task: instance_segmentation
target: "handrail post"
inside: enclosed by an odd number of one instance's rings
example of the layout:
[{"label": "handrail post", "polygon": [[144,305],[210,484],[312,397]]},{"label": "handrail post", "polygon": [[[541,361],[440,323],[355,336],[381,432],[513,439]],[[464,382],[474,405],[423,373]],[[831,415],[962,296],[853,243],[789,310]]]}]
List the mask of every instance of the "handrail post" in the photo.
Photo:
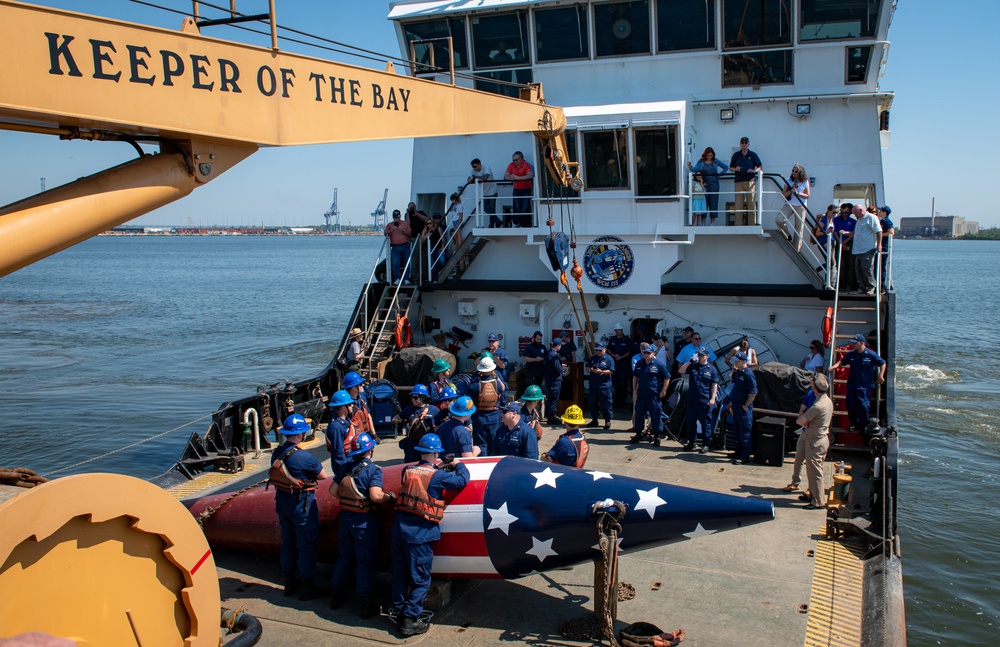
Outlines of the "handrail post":
[{"label": "handrail post", "polygon": [[756,173],[755,192],[755,208],[758,227],[759,226],[763,229],[762,206],[763,208],[762,199],[763,193],[762,189],[763,179],[763,172],[759,169]]},{"label": "handrail post", "polygon": [[687,202],[688,206],[687,211],[687,222],[688,226],[693,226],[694,221],[693,210],[693,200],[692,196],[693,190],[693,181],[694,173],[689,170],[688,175],[688,198]]}]

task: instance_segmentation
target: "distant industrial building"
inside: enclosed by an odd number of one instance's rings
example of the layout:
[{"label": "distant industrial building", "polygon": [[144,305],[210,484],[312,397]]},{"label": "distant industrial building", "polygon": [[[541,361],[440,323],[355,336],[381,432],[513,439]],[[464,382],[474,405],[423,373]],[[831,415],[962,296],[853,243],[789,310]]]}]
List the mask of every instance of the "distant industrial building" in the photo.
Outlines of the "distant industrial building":
[{"label": "distant industrial building", "polygon": [[968,221],[962,216],[948,215],[950,216],[920,217],[905,217],[900,219],[900,225],[896,235],[903,238],[924,237],[937,237],[950,238],[959,237],[969,234],[979,234],[979,223],[975,221]]}]

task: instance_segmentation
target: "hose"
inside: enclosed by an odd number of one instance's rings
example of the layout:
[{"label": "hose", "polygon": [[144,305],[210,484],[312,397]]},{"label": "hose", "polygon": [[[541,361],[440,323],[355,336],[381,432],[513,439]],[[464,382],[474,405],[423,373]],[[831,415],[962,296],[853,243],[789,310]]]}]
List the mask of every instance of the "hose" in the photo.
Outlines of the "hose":
[{"label": "hose", "polygon": [[262,626],[256,618],[246,613],[222,608],[221,625],[229,629],[231,638],[221,644],[225,647],[251,647],[259,642],[262,635]]}]

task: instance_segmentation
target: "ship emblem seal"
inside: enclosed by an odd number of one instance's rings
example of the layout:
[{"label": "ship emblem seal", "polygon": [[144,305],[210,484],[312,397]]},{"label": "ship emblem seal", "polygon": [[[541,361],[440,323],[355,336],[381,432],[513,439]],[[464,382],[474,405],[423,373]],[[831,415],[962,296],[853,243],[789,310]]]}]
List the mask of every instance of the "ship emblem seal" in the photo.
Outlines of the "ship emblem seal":
[{"label": "ship emblem seal", "polygon": [[596,286],[606,289],[615,289],[627,282],[634,272],[634,256],[630,247],[620,238],[608,235],[596,238],[593,244],[588,246],[584,255],[584,267],[586,275]]}]

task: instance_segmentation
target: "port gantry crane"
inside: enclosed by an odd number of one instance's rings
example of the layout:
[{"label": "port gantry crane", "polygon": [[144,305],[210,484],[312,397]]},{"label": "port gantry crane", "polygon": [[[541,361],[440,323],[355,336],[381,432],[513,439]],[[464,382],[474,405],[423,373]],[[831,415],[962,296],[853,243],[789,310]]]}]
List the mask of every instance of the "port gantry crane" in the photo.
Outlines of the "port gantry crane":
[{"label": "port gantry crane", "polygon": [[382,233],[387,224],[386,211],[388,187],[384,191],[383,197],[371,215],[374,219],[374,231],[377,233]]},{"label": "port gantry crane", "polygon": [[333,233],[341,234],[342,230],[339,216],[340,214],[337,203],[338,189],[335,187],[334,192],[333,201],[331,207],[324,213],[326,233],[330,234]]},{"label": "port gantry crane", "polygon": [[[179,32],[53,9],[0,0],[0,129],[47,134],[66,140],[129,142],[140,154],[132,160],[0,208],[1,276],[186,196],[264,147],[485,133],[533,132],[545,148],[545,165],[558,184],[568,186],[578,172],[578,165],[569,161],[564,134],[567,119],[561,108],[545,105],[540,85],[530,84],[517,99],[399,74],[391,62],[381,71],[284,52],[278,46],[273,8],[267,18],[272,28],[272,48],[263,48],[203,36],[200,29],[215,22],[186,17]],[[159,147],[157,155],[144,151],[142,145]]]}]

